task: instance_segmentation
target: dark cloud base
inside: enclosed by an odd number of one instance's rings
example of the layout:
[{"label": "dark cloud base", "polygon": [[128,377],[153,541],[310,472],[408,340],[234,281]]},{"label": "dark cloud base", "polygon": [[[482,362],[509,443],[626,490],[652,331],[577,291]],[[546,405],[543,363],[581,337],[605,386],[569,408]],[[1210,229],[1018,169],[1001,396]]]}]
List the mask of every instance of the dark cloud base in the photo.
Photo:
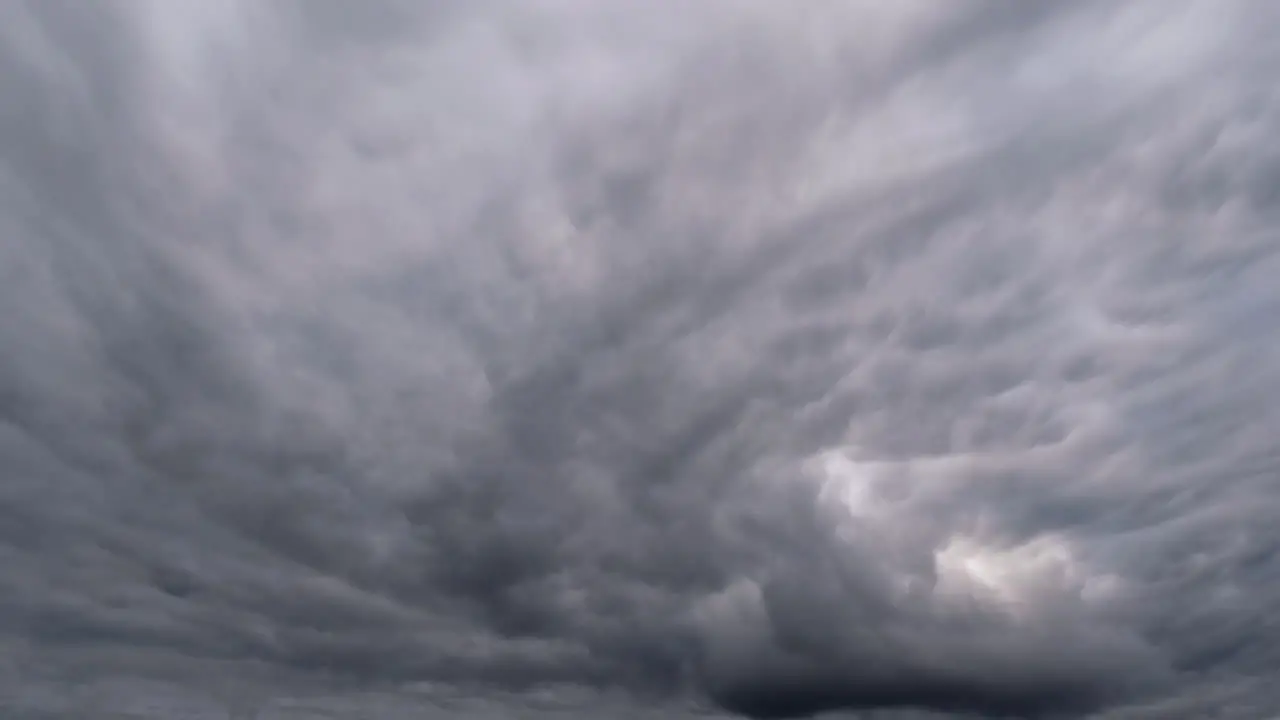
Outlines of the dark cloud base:
[{"label": "dark cloud base", "polygon": [[117,1],[86,5],[0,2],[0,706],[6,717],[421,717],[796,717],[1257,718],[1280,712],[1273,616],[1280,603],[1274,437],[1279,401],[1277,253],[1273,10],[1266,2],[1081,3],[1010,10],[1001,3],[619,3],[177,2]]}]

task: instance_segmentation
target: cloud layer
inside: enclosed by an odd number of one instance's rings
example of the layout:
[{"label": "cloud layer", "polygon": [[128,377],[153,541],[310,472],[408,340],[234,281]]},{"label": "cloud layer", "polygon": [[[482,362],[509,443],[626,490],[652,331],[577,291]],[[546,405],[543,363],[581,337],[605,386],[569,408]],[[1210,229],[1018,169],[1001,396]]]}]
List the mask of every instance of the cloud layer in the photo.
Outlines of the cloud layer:
[{"label": "cloud layer", "polygon": [[302,0],[66,3],[0,3],[0,682],[0,706],[15,718],[83,717],[87,709],[133,717],[669,717],[942,717],[1253,718],[1280,712],[1274,615],[1280,603],[1276,428],[1280,426],[1279,151],[1274,7],[1260,0],[1007,5],[993,2],[435,2]]}]

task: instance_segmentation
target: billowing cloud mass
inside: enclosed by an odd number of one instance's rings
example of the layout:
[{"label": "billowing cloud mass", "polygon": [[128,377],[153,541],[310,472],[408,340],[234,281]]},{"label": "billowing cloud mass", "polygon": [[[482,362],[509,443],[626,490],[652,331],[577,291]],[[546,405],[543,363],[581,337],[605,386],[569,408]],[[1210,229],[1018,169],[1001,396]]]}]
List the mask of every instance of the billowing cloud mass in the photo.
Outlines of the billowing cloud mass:
[{"label": "billowing cloud mass", "polygon": [[1280,5],[1264,0],[1016,2],[969,0],[416,2],[409,0],[0,0],[0,705],[6,718],[804,718],[1262,718],[1280,714],[1280,461],[1280,89]]}]

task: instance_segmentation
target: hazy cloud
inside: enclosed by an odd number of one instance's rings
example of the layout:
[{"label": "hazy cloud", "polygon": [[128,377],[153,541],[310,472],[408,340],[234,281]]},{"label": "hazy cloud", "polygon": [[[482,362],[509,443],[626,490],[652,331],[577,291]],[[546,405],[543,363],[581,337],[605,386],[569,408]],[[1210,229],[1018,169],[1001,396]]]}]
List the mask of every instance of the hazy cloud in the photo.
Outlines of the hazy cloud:
[{"label": "hazy cloud", "polygon": [[68,3],[0,2],[0,641],[0,705],[12,717],[82,717],[89,711],[139,717],[655,717],[927,717],[1256,718],[1280,712],[1273,616],[1280,603],[1276,430],[1280,425],[1277,263],[1276,10],[1265,2],[740,2],[157,2]]}]

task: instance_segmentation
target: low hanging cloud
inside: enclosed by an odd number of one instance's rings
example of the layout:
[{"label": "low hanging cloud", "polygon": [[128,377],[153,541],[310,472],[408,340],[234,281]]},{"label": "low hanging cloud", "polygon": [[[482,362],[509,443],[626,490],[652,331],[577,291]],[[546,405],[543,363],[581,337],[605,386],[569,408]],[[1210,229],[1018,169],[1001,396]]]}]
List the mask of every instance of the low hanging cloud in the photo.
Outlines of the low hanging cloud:
[{"label": "low hanging cloud", "polygon": [[0,706],[12,717],[220,717],[798,717],[1257,718],[1280,712],[1272,615],[1280,605],[1275,438],[1280,402],[1276,223],[1280,184],[1274,7],[1260,0],[1044,3],[946,2],[336,2],[17,2],[0,3],[0,647]]}]

